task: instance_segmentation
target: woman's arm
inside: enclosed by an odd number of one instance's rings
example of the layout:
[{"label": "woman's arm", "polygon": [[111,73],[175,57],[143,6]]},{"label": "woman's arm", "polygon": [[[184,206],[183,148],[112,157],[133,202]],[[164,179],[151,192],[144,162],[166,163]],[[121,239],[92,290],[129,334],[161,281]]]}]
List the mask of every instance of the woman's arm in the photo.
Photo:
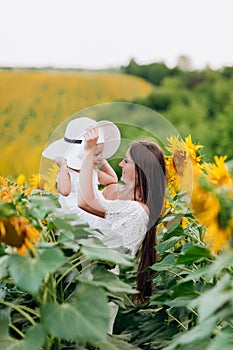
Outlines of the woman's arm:
[{"label": "woman's arm", "polygon": [[57,183],[56,187],[60,194],[67,196],[70,194],[71,188],[71,182],[70,175],[67,168],[67,164],[66,160],[62,157],[58,157],[54,159],[56,163],[60,169]]},{"label": "woman's arm", "polygon": [[101,185],[105,185],[116,184],[118,183],[118,179],[116,174],[114,170],[108,162],[104,159],[102,162],[101,167],[102,170],[98,170],[97,172],[98,176],[98,180]]},{"label": "woman's arm", "polygon": [[97,128],[93,128],[86,132],[84,137],[85,141],[84,148],[84,155],[81,169],[79,179],[78,202],[78,206],[82,209],[90,213],[101,217],[105,217],[105,209],[97,198],[95,198],[92,176],[93,172],[94,152],[98,138],[99,137]]},{"label": "woman's arm", "polygon": [[102,195],[103,195],[105,199],[112,200],[119,199],[118,196],[118,186],[120,185],[116,184],[111,184],[106,186],[105,186],[103,190],[102,191]]}]

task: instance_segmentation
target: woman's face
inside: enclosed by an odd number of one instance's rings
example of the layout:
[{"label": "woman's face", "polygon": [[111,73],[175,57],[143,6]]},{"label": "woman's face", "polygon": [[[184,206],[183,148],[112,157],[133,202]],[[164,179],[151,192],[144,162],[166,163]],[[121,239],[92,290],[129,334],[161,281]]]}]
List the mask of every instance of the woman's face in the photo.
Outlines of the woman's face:
[{"label": "woman's face", "polygon": [[135,164],[130,155],[129,150],[126,153],[125,157],[119,164],[119,165],[122,169],[122,173],[121,180],[126,183],[132,183],[134,186],[135,178]]}]

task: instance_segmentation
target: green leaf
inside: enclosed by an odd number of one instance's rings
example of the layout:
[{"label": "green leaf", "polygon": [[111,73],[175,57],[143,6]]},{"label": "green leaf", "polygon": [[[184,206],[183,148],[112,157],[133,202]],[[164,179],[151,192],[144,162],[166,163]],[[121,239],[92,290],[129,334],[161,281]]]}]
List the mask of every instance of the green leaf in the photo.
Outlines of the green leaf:
[{"label": "green leaf", "polygon": [[84,229],[89,227],[87,223],[79,219],[77,215],[71,214],[69,214],[65,215],[55,216],[55,217],[52,222],[57,229],[70,231],[74,233],[77,232],[77,236],[78,234],[79,236],[79,231],[83,234],[80,234],[80,235],[87,236],[87,234],[88,232],[84,230]]},{"label": "green leaf", "polygon": [[55,209],[59,207],[60,207],[60,202],[59,204],[58,196],[46,191],[42,191],[38,190],[40,191],[33,191],[33,192],[30,198],[30,203],[35,207],[37,207],[43,210],[44,214],[50,212],[54,212]]},{"label": "green leaf", "polygon": [[[101,266],[96,266],[96,267],[92,269],[92,274],[93,278],[90,282],[91,284],[96,286],[105,288],[111,292],[120,293],[127,293],[134,294],[138,292],[132,288],[132,287],[120,280],[118,276],[111,272],[107,270],[106,269],[105,267]],[[82,275],[81,274],[80,280],[82,279]]]},{"label": "green leaf", "polygon": [[188,345],[195,342],[195,341],[199,342],[200,340],[209,338],[215,327],[216,320],[215,318],[211,318],[200,324],[194,327],[190,330],[174,338],[172,344],[165,348],[167,350],[179,349],[178,345]]},{"label": "green leaf", "polygon": [[27,330],[25,338],[22,340],[18,340],[11,337],[10,336],[8,332],[8,327],[7,323],[1,321],[0,326],[0,349],[9,350],[40,350],[42,347],[45,341],[45,333],[43,328],[42,325],[38,324],[32,327]]},{"label": "green leaf", "polygon": [[45,212],[41,210],[41,206],[40,208],[29,208],[30,212],[30,217],[36,218],[37,219],[42,220],[46,217],[46,213]]},{"label": "green leaf", "polygon": [[165,252],[170,250],[171,248],[175,246],[175,245],[180,239],[180,237],[179,237],[175,236],[177,237],[172,237],[163,242],[159,243],[156,247],[156,249],[159,253],[160,254],[166,253]]},{"label": "green leaf", "polygon": [[[202,322],[216,312],[218,309],[221,310],[221,314],[223,311],[223,306],[228,302],[230,303],[233,298],[233,293],[231,285],[231,279],[230,275],[225,275],[214,287],[207,291],[201,296],[191,303],[191,306],[196,306],[198,307],[199,315],[199,321]],[[229,305],[225,308],[229,309]]]},{"label": "green leaf", "polygon": [[176,262],[178,264],[189,264],[205,259],[209,259],[213,257],[208,249],[203,247],[197,246],[192,246],[192,247],[188,249],[185,253],[179,255]]},{"label": "green leaf", "polygon": [[109,335],[106,340],[99,342],[95,342],[94,344],[96,347],[97,348],[101,350],[139,350],[141,349],[134,345],[124,341],[120,339],[114,338],[114,336],[110,337]]},{"label": "green leaf", "polygon": [[23,350],[36,350],[41,349],[45,341],[45,332],[43,327],[41,324],[37,324],[29,329],[26,333],[26,338],[25,336],[24,343],[22,349]]},{"label": "green leaf", "polygon": [[91,238],[89,239],[85,239],[78,241],[81,246],[81,251],[85,256],[91,260],[98,260],[112,262],[123,265],[130,266],[132,265],[132,258],[129,256],[125,254],[120,253],[113,249],[107,248],[99,239]]},{"label": "green leaf", "polygon": [[192,280],[196,281],[200,279],[200,277],[204,276],[207,272],[208,271],[206,267],[203,267],[199,268],[199,270],[189,273],[186,277],[185,276],[182,282],[186,282]]},{"label": "green leaf", "polygon": [[164,350],[199,350],[206,350],[209,343],[209,339],[200,339],[190,342],[192,343],[186,344],[182,344],[177,346],[176,343],[174,347],[171,344],[169,347],[161,348]]},{"label": "green leaf", "polygon": [[90,342],[102,340],[106,339],[109,320],[109,311],[108,300],[103,289],[98,287],[93,286],[81,283],[77,290],[78,299],[74,302],[69,304],[68,303],[62,304],[49,303],[43,306],[42,307],[43,323],[47,331],[53,336],[68,340],[86,341]]},{"label": "green leaf", "polygon": [[166,217],[161,221],[165,222],[169,222],[176,221],[176,225],[179,224],[180,219],[186,214],[184,213],[176,213],[178,214],[173,214]]},{"label": "green leaf", "polygon": [[165,257],[162,261],[161,261],[151,266],[151,269],[157,271],[163,271],[172,268],[175,260],[175,254],[170,254],[166,256]]},{"label": "green leaf", "polygon": [[170,300],[169,300],[163,303],[169,305],[171,307],[184,307],[189,306],[190,303],[193,297],[189,295],[185,295],[185,296],[178,297],[174,299]]},{"label": "green leaf", "polygon": [[170,225],[168,229],[166,234],[164,235],[163,239],[164,241],[172,237],[179,236],[184,236],[184,230],[180,224],[176,223]]},{"label": "green leaf", "polygon": [[211,341],[209,346],[205,349],[208,350],[217,350],[221,349],[226,350],[232,350],[233,348],[233,344],[232,333],[228,332],[224,332],[226,333],[220,333],[220,335],[218,335]]},{"label": "green leaf", "polygon": [[8,256],[5,255],[5,256],[0,257],[0,279],[1,279],[5,278],[8,274]]},{"label": "green leaf", "polygon": [[197,293],[195,289],[194,290],[194,285],[192,281],[188,281],[188,282],[181,283],[175,286],[172,297],[178,297],[186,295],[196,295]]},{"label": "green leaf", "polygon": [[[75,237],[73,233],[69,231],[66,230],[66,231],[61,232],[58,237],[57,240],[58,243],[63,244],[68,243],[72,244],[72,241],[73,243]],[[76,245],[77,247],[77,244]]]},{"label": "green leaf", "polygon": [[12,203],[0,203],[0,217],[8,217],[12,216],[17,215],[17,211],[15,205]]},{"label": "green leaf", "polygon": [[218,274],[222,269],[226,269],[228,267],[232,268],[233,266],[233,250],[228,251],[230,252],[224,252],[216,257],[215,261],[210,265],[206,272],[206,277],[209,278],[213,278],[213,276]]},{"label": "green leaf", "polygon": [[9,267],[10,273],[17,286],[23,290],[30,293],[34,295],[38,292],[40,286],[46,275],[50,273],[54,273],[64,262],[64,256],[62,251],[59,248],[53,247],[48,249],[43,250],[42,254],[38,257],[34,258],[28,256],[14,255],[9,256]]},{"label": "green leaf", "polygon": [[8,332],[8,323],[6,322],[2,322],[1,320],[0,327],[0,338],[1,340],[5,338],[10,338]]}]

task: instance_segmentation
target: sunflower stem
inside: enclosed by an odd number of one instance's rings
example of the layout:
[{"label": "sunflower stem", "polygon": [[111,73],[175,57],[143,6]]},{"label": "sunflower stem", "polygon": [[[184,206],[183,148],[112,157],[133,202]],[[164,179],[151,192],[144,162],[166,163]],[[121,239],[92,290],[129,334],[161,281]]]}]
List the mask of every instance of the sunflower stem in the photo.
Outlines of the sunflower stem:
[{"label": "sunflower stem", "polygon": [[23,338],[25,338],[25,335],[15,326],[10,322],[9,325],[10,328],[12,329],[19,335]]},{"label": "sunflower stem", "polygon": [[6,306],[8,306],[13,309],[17,311],[29,321],[32,325],[36,325],[36,323],[32,317],[27,313],[24,311],[22,307],[14,304],[13,303],[2,300],[0,300],[0,303]]}]

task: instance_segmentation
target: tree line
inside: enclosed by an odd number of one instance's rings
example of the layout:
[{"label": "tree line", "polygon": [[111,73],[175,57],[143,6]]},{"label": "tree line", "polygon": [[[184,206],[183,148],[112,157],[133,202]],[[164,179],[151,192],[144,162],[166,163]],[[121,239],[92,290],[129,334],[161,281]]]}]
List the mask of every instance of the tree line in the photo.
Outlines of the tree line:
[{"label": "tree line", "polygon": [[[132,58],[128,65],[120,67],[125,74],[138,76],[150,82],[153,86],[153,90],[146,98],[135,98],[132,102],[148,107],[160,113],[172,123],[179,132],[181,136],[185,138],[188,134],[192,134],[193,140],[198,143],[205,145],[205,154],[208,160],[212,160],[215,155],[227,155],[229,160],[233,158],[233,148],[231,147],[233,135],[233,66],[227,66],[214,70],[209,67],[199,70],[195,70],[191,69],[188,60],[183,59],[174,68],[170,68],[163,62],[157,62],[145,65],[140,65]],[[145,119],[145,126],[147,121]]]}]

